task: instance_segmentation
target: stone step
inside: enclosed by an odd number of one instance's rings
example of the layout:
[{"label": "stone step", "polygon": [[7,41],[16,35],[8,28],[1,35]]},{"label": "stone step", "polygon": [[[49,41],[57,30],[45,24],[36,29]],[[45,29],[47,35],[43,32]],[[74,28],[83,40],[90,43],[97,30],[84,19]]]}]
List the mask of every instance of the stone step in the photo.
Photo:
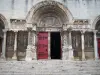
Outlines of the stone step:
[{"label": "stone step", "polygon": [[60,60],[35,60],[33,61],[28,62],[26,61],[0,61],[0,75],[100,75],[100,60],[96,60],[95,62],[95,60],[81,61],[76,61]]}]

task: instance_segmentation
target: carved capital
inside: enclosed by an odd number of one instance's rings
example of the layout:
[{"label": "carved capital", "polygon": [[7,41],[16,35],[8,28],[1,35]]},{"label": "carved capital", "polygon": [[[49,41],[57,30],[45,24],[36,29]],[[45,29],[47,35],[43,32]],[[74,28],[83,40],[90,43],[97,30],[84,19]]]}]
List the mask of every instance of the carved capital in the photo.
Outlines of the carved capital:
[{"label": "carved capital", "polygon": [[27,23],[26,26],[28,31],[31,31],[33,26],[32,25],[31,23]]},{"label": "carved capital", "polygon": [[69,32],[73,31],[72,30],[72,26],[69,26],[67,30]]}]

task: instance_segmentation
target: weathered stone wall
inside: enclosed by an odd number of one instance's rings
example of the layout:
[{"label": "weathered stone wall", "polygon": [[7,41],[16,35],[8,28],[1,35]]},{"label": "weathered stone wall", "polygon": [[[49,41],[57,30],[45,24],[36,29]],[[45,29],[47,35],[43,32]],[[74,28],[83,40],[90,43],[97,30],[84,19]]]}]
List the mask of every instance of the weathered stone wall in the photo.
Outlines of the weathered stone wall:
[{"label": "weathered stone wall", "polygon": [[[72,14],[74,19],[89,19],[90,24],[91,24],[95,21],[93,20],[96,19],[96,17],[100,15],[100,9],[99,11],[100,4],[100,0],[54,0],[59,2],[66,6],[68,9]],[[33,6],[42,1],[45,1],[43,0],[0,0],[0,14],[2,14],[7,20],[9,24],[9,29],[10,27],[11,26],[9,22],[11,21],[8,21],[12,18],[17,19],[15,18],[20,19],[25,19],[29,11]]]},{"label": "weathered stone wall", "polygon": [[[61,2],[63,4],[69,9],[72,14],[74,18],[81,19],[90,19],[94,18],[100,14],[100,9],[99,11],[100,4],[100,0],[55,0]],[[28,12],[32,7],[33,6],[37,3],[42,1],[44,0],[0,0],[0,13],[2,14],[7,18],[25,18]]]}]

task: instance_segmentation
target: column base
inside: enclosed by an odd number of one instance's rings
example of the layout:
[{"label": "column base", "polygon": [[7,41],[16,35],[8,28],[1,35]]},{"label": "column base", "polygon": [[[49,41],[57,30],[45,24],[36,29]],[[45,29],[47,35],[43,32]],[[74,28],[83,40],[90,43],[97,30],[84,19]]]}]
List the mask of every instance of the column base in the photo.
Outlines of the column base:
[{"label": "column base", "polygon": [[32,58],[28,57],[27,58],[26,56],[25,61],[32,61]]},{"label": "column base", "polygon": [[36,53],[33,53],[32,60],[37,60],[36,55]]},{"label": "column base", "polygon": [[17,57],[15,56],[12,57],[13,60],[17,60]]},{"label": "column base", "polygon": [[85,61],[87,59],[82,59],[82,61]]},{"label": "column base", "polygon": [[68,58],[68,47],[66,47],[64,46],[62,50],[63,51],[62,54],[62,60],[67,60]]},{"label": "column base", "polygon": [[4,56],[1,52],[1,56],[0,59],[2,60],[6,60],[5,54]]},{"label": "column base", "polygon": [[17,60],[16,52],[15,52],[12,58],[13,60]]},{"label": "column base", "polygon": [[85,61],[86,60],[85,56],[85,52],[83,50],[82,53],[82,60]]},{"label": "column base", "polygon": [[27,51],[26,53],[26,57],[25,60],[28,61],[32,61],[32,58],[30,54],[31,51]]},{"label": "column base", "polygon": [[68,60],[74,60],[73,53],[73,49],[69,47],[69,53]]},{"label": "column base", "polygon": [[6,57],[2,55],[1,54],[0,60],[5,61],[6,61]]},{"label": "column base", "polygon": [[95,60],[99,60],[99,58],[95,58]]},{"label": "column base", "polygon": [[36,50],[36,46],[32,46],[32,60],[36,60],[37,58]]}]

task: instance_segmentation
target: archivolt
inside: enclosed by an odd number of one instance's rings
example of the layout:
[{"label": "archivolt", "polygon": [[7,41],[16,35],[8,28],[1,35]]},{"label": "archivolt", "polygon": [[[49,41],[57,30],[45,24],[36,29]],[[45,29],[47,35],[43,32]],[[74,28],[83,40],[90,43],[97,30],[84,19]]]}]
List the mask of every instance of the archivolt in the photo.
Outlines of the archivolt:
[{"label": "archivolt", "polygon": [[8,23],[5,17],[1,14],[0,15],[0,19],[2,23],[4,26],[4,28],[7,28],[8,27]]},{"label": "archivolt", "polygon": [[72,15],[68,9],[64,7],[61,3],[54,1],[43,1],[39,3],[33,7],[31,9],[28,14],[26,18],[27,23],[32,23],[37,22],[35,23],[39,22],[39,19],[44,16],[45,18],[45,14],[52,14],[54,16],[58,16],[62,23],[63,22],[64,23],[72,21],[73,18]]}]

